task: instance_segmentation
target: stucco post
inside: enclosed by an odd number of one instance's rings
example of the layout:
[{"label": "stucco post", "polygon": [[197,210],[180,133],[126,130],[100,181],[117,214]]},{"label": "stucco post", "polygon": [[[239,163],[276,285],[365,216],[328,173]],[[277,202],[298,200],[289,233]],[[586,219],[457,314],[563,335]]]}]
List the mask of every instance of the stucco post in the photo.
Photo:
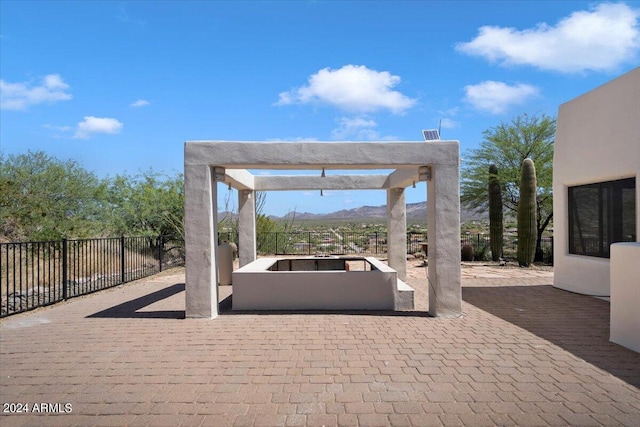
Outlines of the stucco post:
[{"label": "stucco post", "polygon": [[461,281],[460,264],[461,260],[460,241],[460,210],[459,187],[459,169],[457,164],[441,164],[431,168],[431,178],[427,184],[427,201],[428,249],[429,309],[430,315],[440,317],[456,317],[461,315]]},{"label": "stucco post", "polygon": [[638,331],[640,327],[640,314],[636,308],[640,300],[640,289],[638,285],[638,277],[640,273],[640,266],[638,262],[640,258],[640,242],[626,242],[611,244],[610,250],[610,341],[614,342],[640,353],[640,335]]},{"label": "stucco post", "polygon": [[242,267],[252,262],[256,259],[256,223],[255,200],[255,192],[250,190],[238,190],[239,221],[238,234],[239,267]]},{"label": "stucco post", "polygon": [[387,190],[387,239],[388,265],[396,271],[400,280],[406,279],[406,245],[406,212],[405,193],[404,188],[391,188]]},{"label": "stucco post", "polygon": [[185,250],[185,263],[186,277],[185,284],[186,318],[215,318],[218,314],[218,300],[217,289],[218,277],[216,258],[217,237],[218,231],[217,222],[217,183],[214,179],[210,166],[199,164],[185,164]]}]

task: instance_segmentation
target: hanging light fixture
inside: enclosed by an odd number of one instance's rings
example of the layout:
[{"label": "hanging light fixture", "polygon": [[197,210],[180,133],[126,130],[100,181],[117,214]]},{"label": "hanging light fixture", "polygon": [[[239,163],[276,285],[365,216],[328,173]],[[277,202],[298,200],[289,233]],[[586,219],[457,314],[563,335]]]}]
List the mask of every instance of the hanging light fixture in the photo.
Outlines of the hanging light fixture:
[{"label": "hanging light fixture", "polygon": [[321,177],[325,178],[323,177],[326,177],[325,170],[324,166],[322,169],[321,176]]},{"label": "hanging light fixture", "polygon": [[320,189],[320,196],[323,196],[323,191],[324,190]]}]

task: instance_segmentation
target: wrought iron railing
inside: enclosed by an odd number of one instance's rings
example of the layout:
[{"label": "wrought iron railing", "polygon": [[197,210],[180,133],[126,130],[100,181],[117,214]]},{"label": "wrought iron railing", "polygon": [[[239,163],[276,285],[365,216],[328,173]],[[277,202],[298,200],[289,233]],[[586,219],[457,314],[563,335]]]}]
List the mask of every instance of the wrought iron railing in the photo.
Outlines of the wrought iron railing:
[{"label": "wrought iron railing", "polygon": [[[181,239],[170,236],[144,236],[32,242],[0,243],[0,317],[22,312],[146,277],[159,272],[169,266],[184,265],[184,243]],[[386,232],[323,231],[259,233],[257,237],[258,255],[368,254],[381,256],[387,252]],[[461,245],[468,244],[473,245],[475,260],[490,259],[489,235],[485,234],[463,234],[460,239]],[[407,254],[426,254],[427,244],[427,233],[407,233]],[[515,259],[518,239],[513,235],[504,235],[503,256],[508,259]],[[553,238],[547,237],[542,240],[542,263],[553,264]],[[237,244],[237,235],[230,233],[219,233],[219,242],[226,240]]]},{"label": "wrought iron railing", "polygon": [[184,261],[184,242],[171,236],[135,237],[104,238],[33,242],[0,243],[0,317],[22,312],[139,279],[159,272],[169,266],[183,265]]},{"label": "wrought iron railing", "polygon": [[[259,255],[303,255],[326,254],[364,254],[381,255],[387,253],[387,236],[385,232],[322,231],[302,231],[298,232],[275,232],[261,233],[257,235],[257,249]],[[490,259],[490,238],[488,234],[478,233],[476,234],[461,234],[460,239],[461,246],[469,243],[474,249],[475,260],[483,260]],[[426,233],[408,232],[407,237],[407,254],[426,254],[428,238]],[[507,259],[516,259],[517,238],[514,234],[503,235],[503,257]],[[553,237],[544,237],[541,242],[542,258],[538,260],[545,264],[553,264]],[[219,241],[226,240],[237,244],[238,240],[236,235],[232,233],[219,233]]]}]

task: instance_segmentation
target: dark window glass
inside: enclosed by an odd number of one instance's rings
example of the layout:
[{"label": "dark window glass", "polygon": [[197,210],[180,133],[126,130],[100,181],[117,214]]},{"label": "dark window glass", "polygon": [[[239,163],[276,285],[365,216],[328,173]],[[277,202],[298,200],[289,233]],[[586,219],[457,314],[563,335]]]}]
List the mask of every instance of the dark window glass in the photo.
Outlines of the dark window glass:
[{"label": "dark window glass", "polygon": [[569,187],[569,253],[591,256],[610,258],[610,244],[617,242],[636,241],[636,178]]},{"label": "dark window glass", "polygon": [[635,188],[622,188],[622,207],[621,211],[622,217],[622,231],[623,241],[628,241],[632,242],[636,241],[636,199]]}]

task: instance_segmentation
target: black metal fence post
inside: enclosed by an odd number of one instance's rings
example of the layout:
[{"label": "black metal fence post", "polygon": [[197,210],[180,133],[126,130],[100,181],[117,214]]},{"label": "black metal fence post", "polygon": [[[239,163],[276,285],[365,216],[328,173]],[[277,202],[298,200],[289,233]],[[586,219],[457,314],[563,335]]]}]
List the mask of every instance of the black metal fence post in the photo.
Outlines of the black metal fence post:
[{"label": "black metal fence post", "polygon": [[121,264],[120,267],[120,271],[121,283],[125,283],[125,239],[124,234],[122,237],[121,235],[120,250],[120,256],[121,254],[120,260]]},{"label": "black metal fence post", "polygon": [[162,266],[163,246],[163,236],[159,235],[157,239],[158,249],[159,272],[162,272]]},{"label": "black metal fence post", "polygon": [[65,300],[68,298],[68,293],[67,289],[68,285],[68,242],[65,237],[62,241],[62,299]]}]

